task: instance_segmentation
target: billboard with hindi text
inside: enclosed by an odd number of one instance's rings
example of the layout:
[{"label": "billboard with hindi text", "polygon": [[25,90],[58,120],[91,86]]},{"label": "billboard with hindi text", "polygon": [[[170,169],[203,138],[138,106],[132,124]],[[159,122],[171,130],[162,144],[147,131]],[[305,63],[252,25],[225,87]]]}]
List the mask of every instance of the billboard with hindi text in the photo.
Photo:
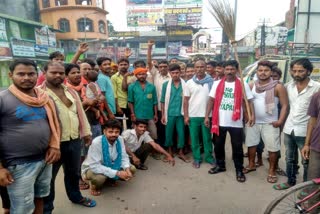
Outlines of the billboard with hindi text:
[{"label": "billboard with hindi text", "polygon": [[180,5],[198,5],[198,6],[202,5],[202,2],[204,1],[200,0],[164,0],[164,3],[167,7],[169,4],[169,6],[173,5],[171,6]]},{"label": "billboard with hindi text", "polygon": [[146,9],[128,9],[127,12],[127,23],[128,27],[133,27],[150,26],[154,26],[163,25],[164,23],[164,17],[162,8],[150,8]]},{"label": "billboard with hindi text", "polygon": [[164,11],[165,17],[165,21],[167,26],[197,26],[201,25],[202,13],[202,8],[200,7],[192,7],[186,8],[188,7],[184,8],[166,8]]},{"label": "billboard with hindi text", "polygon": [[145,4],[153,5],[154,4],[162,4],[162,0],[126,0],[127,4],[127,5],[132,6],[137,6]]}]

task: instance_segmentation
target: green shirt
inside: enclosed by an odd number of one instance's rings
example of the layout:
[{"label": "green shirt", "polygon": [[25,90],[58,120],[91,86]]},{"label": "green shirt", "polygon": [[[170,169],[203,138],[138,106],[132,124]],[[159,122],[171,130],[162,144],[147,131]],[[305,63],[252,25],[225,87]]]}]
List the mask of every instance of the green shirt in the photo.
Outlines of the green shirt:
[{"label": "green shirt", "polygon": [[[176,88],[173,81],[172,82],[171,87],[170,98],[168,108],[168,113],[167,111],[168,116],[181,116],[182,101],[183,95],[182,88],[182,84],[180,83],[178,87],[179,88]],[[165,99],[167,86],[169,81],[166,82],[162,84],[162,93],[160,102],[163,103],[165,103]]]},{"label": "green shirt", "polygon": [[128,102],[132,103],[134,106],[134,111],[136,118],[141,119],[153,119],[154,117],[154,105],[157,105],[157,96],[155,86],[147,82],[146,82],[144,90],[142,88],[139,82],[140,81],[136,81],[128,86]]}]

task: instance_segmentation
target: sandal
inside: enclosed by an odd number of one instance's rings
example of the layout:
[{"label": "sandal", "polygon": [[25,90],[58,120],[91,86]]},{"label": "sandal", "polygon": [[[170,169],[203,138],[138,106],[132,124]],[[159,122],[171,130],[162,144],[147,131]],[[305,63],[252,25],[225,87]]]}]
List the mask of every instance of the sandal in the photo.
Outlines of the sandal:
[{"label": "sandal", "polygon": [[256,168],[252,168],[246,167],[244,168],[243,169],[243,173],[246,174],[247,174],[251,172],[256,171]]},{"label": "sandal", "polygon": [[256,162],[255,165],[255,167],[259,167],[264,165],[262,161],[262,163]]},{"label": "sandal", "polygon": [[184,156],[178,155],[178,158],[185,162],[185,163],[189,163],[192,161]]},{"label": "sandal", "polygon": [[194,161],[192,165],[193,165],[193,167],[197,169],[200,168],[200,163],[196,161]]},{"label": "sandal", "polygon": [[290,188],[291,187],[293,186],[287,183],[281,183],[279,184],[273,185],[273,189],[278,190],[285,190]]},{"label": "sandal", "polygon": [[217,166],[212,168],[207,172],[210,174],[216,174],[221,172],[225,172],[226,170],[226,168],[222,168],[222,167]]},{"label": "sandal", "polygon": [[236,171],[236,180],[241,183],[244,183],[246,180],[246,178],[243,172],[242,171],[238,171],[237,173]]},{"label": "sandal", "polygon": [[82,200],[77,203],[77,204],[82,205],[86,207],[91,207],[89,208],[94,207],[96,206],[96,201],[92,199],[85,197],[83,197]]},{"label": "sandal", "polygon": [[89,189],[89,185],[82,180],[79,181],[79,186],[80,190],[84,190]]},{"label": "sandal", "polygon": [[276,173],[281,176],[287,176],[286,172],[279,167],[276,169]]},{"label": "sandal", "polygon": [[275,183],[279,180],[278,179],[276,175],[268,175],[267,180],[267,182],[271,183]]},{"label": "sandal", "polygon": [[101,191],[99,190],[91,190],[90,193],[91,191],[91,195],[96,196],[100,196],[101,195]]},{"label": "sandal", "polygon": [[147,166],[143,164],[138,164],[140,165],[136,166],[137,169],[142,170],[148,170],[148,167]]}]

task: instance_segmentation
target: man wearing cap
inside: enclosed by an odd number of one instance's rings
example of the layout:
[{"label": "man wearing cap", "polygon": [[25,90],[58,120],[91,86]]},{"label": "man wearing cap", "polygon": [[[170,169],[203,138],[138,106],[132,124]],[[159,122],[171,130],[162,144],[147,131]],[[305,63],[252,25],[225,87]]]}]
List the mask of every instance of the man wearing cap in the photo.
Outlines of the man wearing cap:
[{"label": "man wearing cap", "polygon": [[148,120],[148,131],[150,132],[150,136],[154,139],[157,139],[157,131],[155,123],[158,121],[157,112],[157,104],[158,104],[156,91],[155,86],[150,83],[146,81],[147,73],[147,68],[138,68],[134,70],[134,74],[137,79],[134,83],[130,84],[128,90],[128,104],[131,114],[130,116],[133,123],[136,119],[136,118]]}]

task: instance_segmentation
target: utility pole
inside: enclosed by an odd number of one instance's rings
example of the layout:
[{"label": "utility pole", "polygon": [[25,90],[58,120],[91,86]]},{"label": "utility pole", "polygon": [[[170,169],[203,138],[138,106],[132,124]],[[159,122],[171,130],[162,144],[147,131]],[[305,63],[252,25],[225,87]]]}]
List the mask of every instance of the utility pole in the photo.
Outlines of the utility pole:
[{"label": "utility pole", "polygon": [[265,40],[266,36],[265,27],[265,19],[263,19],[263,22],[261,26],[261,37],[260,52],[260,56],[264,56],[265,54]]}]

